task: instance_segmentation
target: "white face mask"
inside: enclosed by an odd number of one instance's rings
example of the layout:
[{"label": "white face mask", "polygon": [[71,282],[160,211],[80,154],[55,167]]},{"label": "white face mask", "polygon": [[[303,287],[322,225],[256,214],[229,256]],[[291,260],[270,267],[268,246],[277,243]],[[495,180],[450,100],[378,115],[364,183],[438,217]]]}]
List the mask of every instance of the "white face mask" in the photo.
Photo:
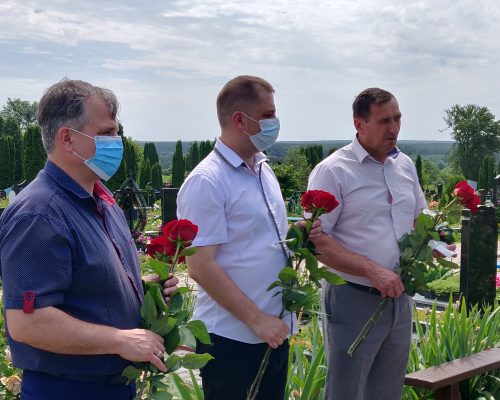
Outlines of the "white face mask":
[{"label": "white face mask", "polygon": [[279,135],[280,127],[280,123],[279,118],[275,118],[263,119],[258,121],[250,117],[246,114],[242,112],[246,117],[259,124],[260,128],[260,132],[254,135],[250,135],[246,131],[242,131],[248,135],[250,140],[254,146],[258,151],[262,151],[267,149],[273,145],[276,141]]}]

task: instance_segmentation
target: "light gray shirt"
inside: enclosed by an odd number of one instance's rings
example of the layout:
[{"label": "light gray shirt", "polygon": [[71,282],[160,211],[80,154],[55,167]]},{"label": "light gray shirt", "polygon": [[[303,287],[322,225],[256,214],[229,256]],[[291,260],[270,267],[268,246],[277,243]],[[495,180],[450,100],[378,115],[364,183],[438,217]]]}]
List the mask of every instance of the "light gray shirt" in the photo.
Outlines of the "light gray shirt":
[{"label": "light gray shirt", "polygon": [[[285,207],[278,182],[263,153],[258,153],[255,157],[255,171],[251,170],[236,153],[217,139],[215,150],[207,156],[190,174],[180,189],[177,200],[177,218],[189,219],[199,227],[199,232],[193,243],[194,246],[219,245],[215,259],[241,291],[253,301],[259,309],[269,314],[278,316],[281,310],[281,295],[275,295],[278,289],[266,290],[278,278],[278,274],[286,264],[286,256],[280,243],[287,235],[287,219]],[[252,329],[211,298],[200,286],[193,318],[204,321],[209,332],[228,338],[248,343],[261,343],[262,339],[255,335]],[[295,316],[288,314],[283,320],[291,329]]]},{"label": "light gray shirt", "polygon": [[[383,163],[376,160],[365,150],[355,137],[352,143],[335,152],[316,166],[310,176],[308,189],[325,190],[335,195],[340,204],[333,212],[321,216],[323,231],[336,239],[350,251],[362,255],[389,269],[393,269],[398,266],[400,253],[398,241],[403,235],[411,230],[415,219],[427,205],[419,184],[415,166],[411,159],[396,148],[391,152]],[[334,271],[349,281],[369,286],[373,285],[367,278],[346,273]]]}]

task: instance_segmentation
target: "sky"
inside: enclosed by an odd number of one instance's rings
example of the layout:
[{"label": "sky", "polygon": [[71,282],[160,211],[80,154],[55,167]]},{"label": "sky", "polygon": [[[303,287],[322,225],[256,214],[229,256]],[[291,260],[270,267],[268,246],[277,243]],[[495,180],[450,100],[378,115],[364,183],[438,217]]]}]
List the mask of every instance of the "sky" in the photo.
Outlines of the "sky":
[{"label": "sky", "polygon": [[475,104],[487,107],[500,120],[500,2],[496,0],[383,0],[167,0],[76,1],[70,0],[33,1],[0,0],[0,108],[10,98],[36,101],[47,87],[65,77],[84,80],[114,90],[121,104],[120,117],[126,135],[136,140],[165,141],[214,139],[219,133],[215,104],[217,94],[226,82],[236,76],[246,74],[259,76],[269,81],[275,88],[275,101],[281,124],[280,140],[328,140],[351,139],[354,135],[351,106],[356,95],[367,87],[380,87],[392,92],[398,100],[403,119],[399,138],[405,140],[450,140],[451,136],[444,123],[445,110],[456,104]]}]

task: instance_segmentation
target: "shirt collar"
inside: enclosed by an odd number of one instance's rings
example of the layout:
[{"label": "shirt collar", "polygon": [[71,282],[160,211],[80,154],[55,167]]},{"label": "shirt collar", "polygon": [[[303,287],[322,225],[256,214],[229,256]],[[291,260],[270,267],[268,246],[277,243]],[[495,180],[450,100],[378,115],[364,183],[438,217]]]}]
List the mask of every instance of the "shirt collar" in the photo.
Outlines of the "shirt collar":
[{"label": "shirt collar", "polygon": [[[56,184],[80,198],[84,199],[93,197],[89,193],[63,170],[51,161],[47,160],[44,169],[45,173],[53,179]],[[98,181],[94,185],[94,190],[93,188],[94,195],[98,197],[110,205],[115,204],[115,201],[111,193]]]},{"label": "shirt collar", "polygon": [[[236,168],[242,165],[246,165],[242,158],[235,152],[221,141],[220,138],[216,138],[215,148],[224,158],[232,167]],[[258,152],[255,156],[254,160],[256,166],[268,160],[267,156],[263,152]]]},{"label": "shirt collar", "polygon": [[[373,158],[359,142],[357,134],[352,143],[352,148],[353,152],[360,163],[361,163],[368,157],[369,157]],[[400,151],[398,147],[394,147],[388,154],[388,156],[394,159],[400,154]]]}]

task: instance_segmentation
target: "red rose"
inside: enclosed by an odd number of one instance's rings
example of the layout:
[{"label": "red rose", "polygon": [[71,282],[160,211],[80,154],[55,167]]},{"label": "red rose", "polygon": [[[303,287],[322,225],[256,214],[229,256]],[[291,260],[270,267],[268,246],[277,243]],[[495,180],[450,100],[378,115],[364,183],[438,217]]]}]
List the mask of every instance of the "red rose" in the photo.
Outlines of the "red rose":
[{"label": "red rose", "polygon": [[331,193],[321,190],[309,190],[302,195],[302,199],[301,204],[307,212],[312,212],[315,210],[322,210],[322,212],[329,213],[339,205],[339,203],[336,199]]},{"label": "red rose", "polygon": [[164,226],[162,230],[163,234],[169,238],[172,242],[182,241],[183,245],[187,247],[191,245],[198,232],[198,226],[194,224],[190,221],[185,219],[171,221]]},{"label": "red rose", "polygon": [[156,258],[157,253],[164,254],[168,256],[174,256],[176,251],[176,245],[165,236],[161,235],[152,239],[149,244],[146,245],[146,250],[147,254],[154,258]]},{"label": "red rose", "polygon": [[478,205],[480,205],[480,200],[479,196],[475,193],[474,189],[464,180],[456,184],[453,192],[455,196],[459,197],[461,204],[470,209],[472,213],[476,213]]}]

